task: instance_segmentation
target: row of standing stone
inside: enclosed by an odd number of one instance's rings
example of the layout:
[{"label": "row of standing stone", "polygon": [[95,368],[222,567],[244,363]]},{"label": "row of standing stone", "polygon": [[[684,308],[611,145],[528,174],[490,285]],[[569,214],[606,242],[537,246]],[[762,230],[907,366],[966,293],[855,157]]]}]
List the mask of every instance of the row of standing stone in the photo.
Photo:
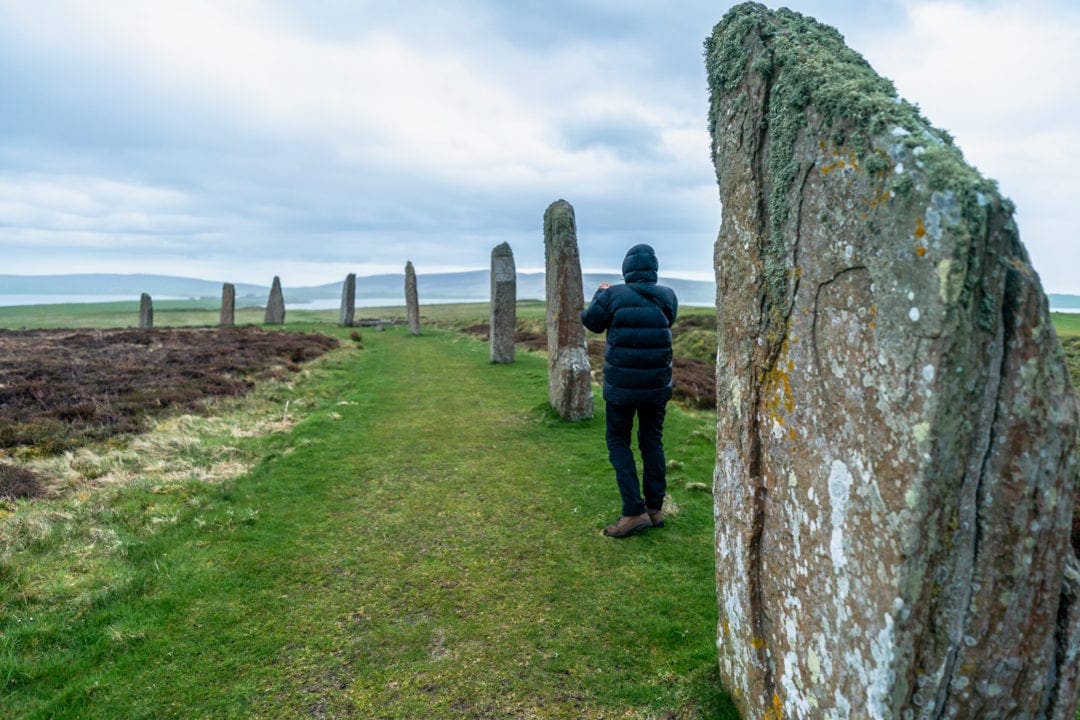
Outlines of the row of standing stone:
[{"label": "row of standing stone", "polygon": [[[591,373],[584,330],[579,319],[585,303],[573,207],[566,200],[558,200],[548,207],[544,216],[546,291],[546,315],[549,375],[549,402],[563,419],[574,421],[591,418],[593,414]],[[513,363],[515,358],[516,307],[516,268],[511,246],[504,241],[491,252],[489,333],[491,363]],[[405,291],[407,322],[410,334],[417,335],[421,332],[416,272],[412,262],[408,261],[405,267]],[[264,324],[284,325],[286,312],[280,277],[274,276],[265,311]],[[343,284],[339,317],[339,326],[350,327],[355,321],[356,274],[349,273]],[[232,326],[235,322],[236,293],[234,283],[223,283],[219,322],[220,326]],[[143,293],[140,299],[139,328],[153,328],[153,307],[150,295]]]},{"label": "row of standing stone", "polygon": [[[553,407],[566,420],[577,420],[593,417],[590,369],[584,332],[579,319],[584,303],[582,280],[573,207],[564,199],[550,204],[544,216],[544,226],[549,368],[549,398]],[[491,363],[513,363],[515,358],[516,305],[516,268],[511,246],[504,241],[491,252],[489,337]],[[413,336],[421,333],[416,273],[412,261],[405,265],[405,294],[408,329]],[[265,311],[264,324],[284,325],[286,312],[280,277],[274,276]],[[343,283],[338,325],[345,327],[353,326],[355,319],[356,275],[350,272]],[[219,325],[234,326],[236,297],[235,284],[223,283]],[[153,310],[151,296],[143,292],[140,299],[139,328],[146,329],[153,327]]]}]

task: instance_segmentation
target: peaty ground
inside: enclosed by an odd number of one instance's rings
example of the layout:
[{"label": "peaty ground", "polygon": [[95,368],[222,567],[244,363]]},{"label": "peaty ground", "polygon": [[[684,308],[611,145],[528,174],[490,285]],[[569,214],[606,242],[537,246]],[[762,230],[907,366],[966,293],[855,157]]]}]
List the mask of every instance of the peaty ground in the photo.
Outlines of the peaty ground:
[{"label": "peaty ground", "polygon": [[[674,512],[666,527],[620,541],[603,538],[599,530],[619,512],[603,439],[603,416],[576,424],[561,423],[546,407],[546,359],[521,352],[515,365],[491,366],[486,344],[451,331],[427,330],[417,338],[396,327],[383,333],[364,329],[364,349],[345,347],[318,360],[294,382],[273,384],[252,398],[223,403],[217,417],[167,422],[115,465],[129,467],[126,476],[103,459],[57,498],[7,503],[0,511],[0,716],[36,718],[715,718],[736,717],[716,678],[712,497],[686,485],[710,482],[714,453],[714,418],[671,406],[665,435]],[[63,472],[78,470],[78,455]]]}]

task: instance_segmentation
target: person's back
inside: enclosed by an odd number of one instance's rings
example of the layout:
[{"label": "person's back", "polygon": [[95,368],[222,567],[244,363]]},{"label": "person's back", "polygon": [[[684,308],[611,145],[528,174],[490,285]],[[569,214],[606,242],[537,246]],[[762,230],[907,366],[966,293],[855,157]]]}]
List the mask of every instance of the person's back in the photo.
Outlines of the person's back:
[{"label": "person's back", "polygon": [[[663,525],[662,505],[666,487],[665,467],[662,443],[662,429],[666,403],[672,395],[672,351],[670,327],[677,317],[678,304],[674,290],[657,284],[658,263],[653,249],[647,245],[637,245],[629,250],[623,262],[624,285],[601,284],[581,321],[593,332],[607,332],[604,367],[604,396],[606,403],[607,430],[606,439],[623,502],[622,519],[605,529],[607,535],[622,537],[646,527]],[[644,501],[640,493],[634,460],[629,444],[635,413],[639,422],[638,442],[644,465]]]}]

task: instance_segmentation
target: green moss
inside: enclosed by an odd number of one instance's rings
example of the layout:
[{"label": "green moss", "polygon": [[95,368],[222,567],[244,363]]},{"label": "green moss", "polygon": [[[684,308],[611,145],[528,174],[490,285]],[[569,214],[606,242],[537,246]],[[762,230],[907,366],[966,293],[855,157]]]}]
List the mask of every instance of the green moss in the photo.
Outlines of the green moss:
[{"label": "green moss", "polygon": [[[986,200],[979,196],[995,192],[994,184],[984,179],[966,163],[947,132],[933,128],[914,105],[900,99],[892,83],[875,72],[861,55],[847,47],[838,30],[786,9],[771,11],[757,3],[744,3],[730,9],[705,42],[706,68],[711,90],[709,127],[715,139],[718,119],[725,116],[724,110],[742,102],[748,87],[747,65],[764,80],[767,93],[764,124],[768,223],[763,248],[768,322],[775,332],[786,314],[791,267],[784,231],[790,219],[790,200],[801,166],[794,149],[801,134],[808,131],[854,152],[860,164],[875,180],[903,199],[936,191],[953,192],[959,199],[964,220],[972,227],[985,224]],[[887,173],[891,163],[883,154],[882,146],[910,155],[919,146],[917,167],[901,173]],[[897,126],[902,137],[889,136]]]}]

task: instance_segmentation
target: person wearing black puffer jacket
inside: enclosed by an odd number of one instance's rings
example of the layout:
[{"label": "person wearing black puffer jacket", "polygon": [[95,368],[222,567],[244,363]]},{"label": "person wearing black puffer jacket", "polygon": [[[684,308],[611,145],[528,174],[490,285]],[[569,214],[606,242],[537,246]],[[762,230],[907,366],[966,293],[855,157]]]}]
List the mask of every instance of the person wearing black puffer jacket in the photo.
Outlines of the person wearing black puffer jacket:
[{"label": "person wearing black puffer jacket", "polygon": [[[658,263],[653,247],[640,243],[628,251],[622,265],[625,284],[612,286],[601,282],[589,306],[582,314],[582,323],[595,333],[606,332],[603,393],[606,404],[606,440],[622,502],[622,517],[604,529],[604,535],[620,538],[649,527],[662,527],[664,522],[662,507],[666,490],[666,467],[662,439],[666,403],[673,395],[671,326],[677,318],[678,302],[673,289],[657,284]],[[638,447],[642,457],[644,499],[642,495],[630,442],[635,413],[638,419]]]}]

